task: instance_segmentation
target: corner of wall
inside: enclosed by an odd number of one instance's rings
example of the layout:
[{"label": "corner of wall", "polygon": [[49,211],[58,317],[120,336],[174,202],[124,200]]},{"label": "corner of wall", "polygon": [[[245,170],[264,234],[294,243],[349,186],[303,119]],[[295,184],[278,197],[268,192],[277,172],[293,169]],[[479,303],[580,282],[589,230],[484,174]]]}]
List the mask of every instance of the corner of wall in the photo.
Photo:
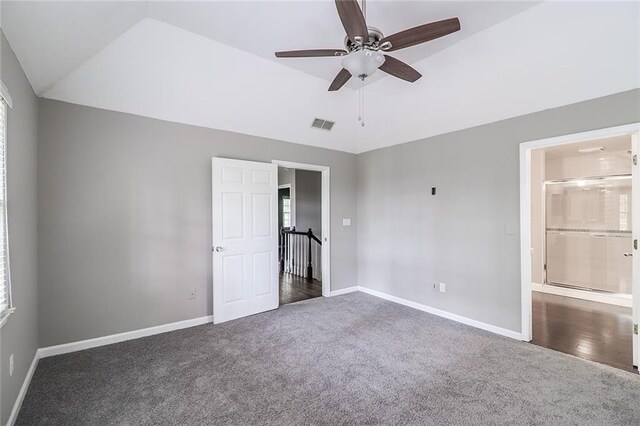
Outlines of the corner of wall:
[{"label": "corner of wall", "polygon": [[[37,98],[26,76],[3,33],[1,39],[0,77],[7,88],[13,100],[13,106],[7,113],[7,168],[8,226],[13,301],[17,308],[0,331],[2,342],[0,357],[1,388],[0,393],[0,421],[4,424],[19,405],[35,368],[39,338],[38,324],[37,233],[37,131],[38,113]],[[8,357],[14,355],[14,375],[8,375]]]}]

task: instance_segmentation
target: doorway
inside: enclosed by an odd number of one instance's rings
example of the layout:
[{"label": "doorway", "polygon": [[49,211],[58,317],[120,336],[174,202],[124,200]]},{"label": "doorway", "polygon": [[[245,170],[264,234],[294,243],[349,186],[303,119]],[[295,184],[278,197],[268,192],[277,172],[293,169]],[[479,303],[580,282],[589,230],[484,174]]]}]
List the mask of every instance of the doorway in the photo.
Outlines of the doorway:
[{"label": "doorway", "polygon": [[[305,258],[291,257],[294,261],[286,263],[291,273],[294,267],[303,278],[313,277],[320,282],[312,296],[330,296],[331,265],[330,250],[330,167],[274,160],[270,163],[212,157],[212,247],[213,281],[213,319],[215,324],[278,308],[279,304],[279,270],[283,265],[283,250],[295,257],[305,253]],[[319,173],[320,206],[319,211],[315,210],[317,235],[310,226],[305,233],[295,228],[298,215],[296,205],[306,208],[306,204],[292,202],[296,198],[295,183],[278,185],[278,167]],[[280,237],[286,227],[291,234],[280,244]],[[300,244],[300,239],[307,237],[307,244]],[[316,247],[315,251],[311,249],[311,238]]]},{"label": "doorway", "polygon": [[329,202],[330,198],[329,167],[281,161],[273,161],[278,167],[278,212],[279,234],[278,250],[279,256],[279,302],[283,305],[322,296],[329,296],[330,288],[330,241]]},{"label": "doorway", "polygon": [[322,296],[322,278],[321,274],[322,252],[322,182],[321,172],[317,171],[278,167],[278,175],[279,191],[278,198],[279,246],[279,303],[283,305]]},{"label": "doorway", "polygon": [[522,337],[526,341],[583,358],[631,371],[638,365],[638,343],[634,328],[637,323],[638,277],[638,256],[634,257],[639,225],[633,200],[639,205],[636,167],[633,163],[636,154],[638,125],[633,125],[521,144]]}]

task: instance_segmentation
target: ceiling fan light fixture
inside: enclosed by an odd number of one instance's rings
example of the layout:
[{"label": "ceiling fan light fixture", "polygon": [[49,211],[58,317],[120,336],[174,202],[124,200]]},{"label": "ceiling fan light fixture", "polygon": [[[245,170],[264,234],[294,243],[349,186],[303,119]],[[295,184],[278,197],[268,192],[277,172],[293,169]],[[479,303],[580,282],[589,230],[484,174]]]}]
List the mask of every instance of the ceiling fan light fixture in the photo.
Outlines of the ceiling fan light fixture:
[{"label": "ceiling fan light fixture", "polygon": [[368,77],[374,74],[380,66],[384,64],[385,60],[385,56],[380,52],[367,49],[363,49],[351,53],[345,56],[342,60],[342,66],[353,76],[357,76],[363,80]]},{"label": "ceiling fan light fixture", "polygon": [[366,16],[366,0],[335,0],[335,5],[341,22],[346,34],[344,41],[344,49],[313,49],[276,52],[276,57],[283,58],[342,56],[342,67],[327,89],[332,92],[336,91],[343,87],[351,77],[358,77],[363,81],[368,77],[374,74],[378,68],[390,75],[412,83],[423,77],[420,73],[407,64],[393,57],[385,55],[381,52],[390,52],[424,43],[461,30],[460,22],[457,17],[429,23],[414,27],[386,36],[379,29],[367,25]]}]

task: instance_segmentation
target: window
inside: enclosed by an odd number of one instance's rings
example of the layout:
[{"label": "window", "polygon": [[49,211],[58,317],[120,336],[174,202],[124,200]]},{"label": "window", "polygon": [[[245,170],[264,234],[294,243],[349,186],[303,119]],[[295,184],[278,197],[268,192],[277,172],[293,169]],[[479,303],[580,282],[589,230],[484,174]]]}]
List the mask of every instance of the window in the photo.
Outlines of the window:
[{"label": "window", "polygon": [[286,228],[291,228],[291,201],[290,197],[286,196],[285,195],[282,199],[282,219],[283,227]]},{"label": "window", "polygon": [[11,293],[9,269],[8,241],[7,228],[7,198],[6,175],[6,135],[7,113],[7,104],[3,97],[0,97],[0,326],[13,310],[11,299]]}]

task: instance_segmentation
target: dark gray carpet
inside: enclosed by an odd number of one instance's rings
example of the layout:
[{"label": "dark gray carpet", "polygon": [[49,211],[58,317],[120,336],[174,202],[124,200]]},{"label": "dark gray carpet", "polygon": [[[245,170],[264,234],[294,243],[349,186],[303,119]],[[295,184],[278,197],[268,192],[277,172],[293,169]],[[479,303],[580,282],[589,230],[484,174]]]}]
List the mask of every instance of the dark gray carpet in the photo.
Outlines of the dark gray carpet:
[{"label": "dark gray carpet", "polygon": [[501,337],[361,293],[355,293],[328,299],[320,298],[285,306],[278,310],[215,326],[207,325],[41,360],[17,420],[18,425],[57,424],[131,425],[150,424],[352,424],[503,425],[527,424],[590,425],[640,425],[640,376],[528,344]]}]

